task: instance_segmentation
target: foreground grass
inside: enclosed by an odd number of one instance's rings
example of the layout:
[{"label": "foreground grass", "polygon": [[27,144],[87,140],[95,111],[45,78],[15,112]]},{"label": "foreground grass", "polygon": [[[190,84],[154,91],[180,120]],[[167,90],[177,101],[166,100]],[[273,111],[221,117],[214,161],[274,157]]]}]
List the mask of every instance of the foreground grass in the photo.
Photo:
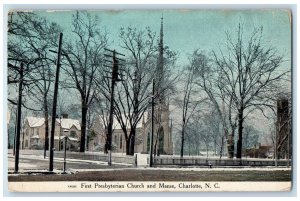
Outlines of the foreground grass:
[{"label": "foreground grass", "polygon": [[161,170],[147,169],[143,170],[129,169],[124,170],[100,171],[79,172],[75,174],[56,174],[46,175],[42,174],[32,175],[8,175],[8,182],[27,181],[94,181],[291,181],[291,171],[289,170],[260,171],[255,170],[247,171],[232,171],[228,170],[222,171],[190,171],[168,170]]}]

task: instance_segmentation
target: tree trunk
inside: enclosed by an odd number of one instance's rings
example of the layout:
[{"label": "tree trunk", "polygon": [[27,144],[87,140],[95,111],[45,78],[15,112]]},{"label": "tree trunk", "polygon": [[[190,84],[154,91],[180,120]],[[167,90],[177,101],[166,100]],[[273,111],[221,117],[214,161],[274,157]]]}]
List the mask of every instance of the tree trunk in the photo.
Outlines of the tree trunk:
[{"label": "tree trunk", "polygon": [[87,139],[86,146],[86,150],[89,151],[89,145],[90,137],[87,133],[87,136],[86,141]]},{"label": "tree trunk", "polygon": [[183,157],[184,145],[184,128],[182,129],[181,140],[181,148],[180,157],[182,158]]},{"label": "tree trunk", "polygon": [[190,155],[190,139],[189,141],[189,157]]},{"label": "tree trunk", "polygon": [[206,144],[206,159],[208,159],[208,144]]},{"label": "tree trunk", "polygon": [[214,144],[214,155],[217,155],[217,137],[215,135]]},{"label": "tree trunk", "polygon": [[82,102],[82,113],[81,128],[81,132],[80,147],[80,152],[85,152],[85,142],[86,130],[87,114],[88,109],[86,103]]},{"label": "tree trunk", "polygon": [[237,155],[236,157],[240,159],[242,158],[242,140],[243,124],[243,107],[241,107],[239,111],[238,118],[238,134],[237,149]]},{"label": "tree trunk", "polygon": [[220,154],[220,160],[222,158],[224,146],[224,137],[223,135],[221,141]]},{"label": "tree trunk", "polygon": [[130,140],[129,155],[134,155],[134,150],[135,152],[134,148],[135,150],[135,129],[131,129],[130,133],[131,131],[130,137],[131,135]]},{"label": "tree trunk", "polygon": [[126,141],[126,155],[130,155],[130,138],[129,138],[127,139],[126,139],[125,143]]},{"label": "tree trunk", "polygon": [[228,158],[233,158],[234,156],[234,131],[233,129],[231,135],[228,136],[227,148],[228,150]]}]

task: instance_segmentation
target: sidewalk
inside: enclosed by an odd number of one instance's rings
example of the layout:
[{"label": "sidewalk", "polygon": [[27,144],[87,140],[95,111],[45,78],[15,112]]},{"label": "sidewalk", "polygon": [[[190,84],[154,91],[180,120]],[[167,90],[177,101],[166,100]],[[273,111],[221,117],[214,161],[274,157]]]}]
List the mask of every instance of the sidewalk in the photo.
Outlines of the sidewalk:
[{"label": "sidewalk", "polygon": [[[67,159],[66,162],[66,166],[67,172],[73,173],[72,172],[76,172],[79,170],[84,169],[88,170],[89,169],[97,170],[102,169],[113,169],[125,167],[129,167],[129,168],[133,165],[129,164],[122,163],[118,163],[112,162],[112,166],[108,166],[107,162],[103,161],[86,160],[76,159]],[[49,157],[44,158],[43,156],[29,155],[20,155],[19,162],[19,172],[22,173],[28,172],[31,173],[35,172],[44,173],[52,173],[48,171],[49,163]],[[53,173],[62,173],[63,171],[63,165],[64,159],[62,158],[54,158],[54,166]],[[9,153],[8,158],[8,173],[12,173],[14,172],[15,160],[13,155]]]}]

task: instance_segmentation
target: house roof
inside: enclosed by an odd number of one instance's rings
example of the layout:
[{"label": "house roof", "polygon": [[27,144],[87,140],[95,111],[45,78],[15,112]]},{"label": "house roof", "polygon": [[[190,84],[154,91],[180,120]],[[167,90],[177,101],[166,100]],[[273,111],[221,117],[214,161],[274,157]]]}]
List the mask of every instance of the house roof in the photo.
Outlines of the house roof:
[{"label": "house roof", "polygon": [[71,129],[72,126],[75,126],[77,130],[81,130],[81,128],[79,120],[71,119],[62,118],[60,119],[58,118],[56,119],[57,123],[61,124],[61,127],[64,129]]},{"label": "house roof", "polygon": [[[56,118],[56,122],[60,124],[63,129],[71,129],[72,125],[73,127],[74,125],[77,130],[81,130],[81,128],[79,120],[71,119],[67,119],[61,118],[63,119]],[[43,125],[45,121],[45,118],[35,117],[27,117],[26,120],[27,120],[30,127],[39,127]]]},{"label": "house roof", "polygon": [[43,125],[45,121],[45,120],[44,118],[36,117],[27,117],[26,120],[27,120],[30,127],[39,127]]}]

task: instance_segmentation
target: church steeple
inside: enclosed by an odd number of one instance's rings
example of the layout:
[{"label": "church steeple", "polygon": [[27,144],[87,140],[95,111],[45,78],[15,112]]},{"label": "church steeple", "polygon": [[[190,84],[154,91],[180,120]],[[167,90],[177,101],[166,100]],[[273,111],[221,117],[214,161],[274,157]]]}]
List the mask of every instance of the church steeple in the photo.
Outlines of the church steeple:
[{"label": "church steeple", "polygon": [[164,55],[163,57],[164,51],[164,46],[163,39],[164,35],[163,30],[163,13],[161,19],[160,35],[158,47],[159,52],[158,53],[157,71],[157,91],[159,94],[159,98],[161,103],[164,103],[165,101],[164,92],[163,94],[164,88],[163,90],[164,80]]},{"label": "church steeple", "polygon": [[163,19],[164,21],[163,14],[161,15],[160,30],[159,42],[158,49],[159,47],[158,63],[158,67],[159,73],[163,73],[164,59],[164,24]]},{"label": "church steeple", "polygon": [[159,49],[159,61],[161,65],[160,67],[164,68],[163,67],[163,35],[164,37],[163,30],[163,15],[162,13],[161,22],[160,34]]}]

